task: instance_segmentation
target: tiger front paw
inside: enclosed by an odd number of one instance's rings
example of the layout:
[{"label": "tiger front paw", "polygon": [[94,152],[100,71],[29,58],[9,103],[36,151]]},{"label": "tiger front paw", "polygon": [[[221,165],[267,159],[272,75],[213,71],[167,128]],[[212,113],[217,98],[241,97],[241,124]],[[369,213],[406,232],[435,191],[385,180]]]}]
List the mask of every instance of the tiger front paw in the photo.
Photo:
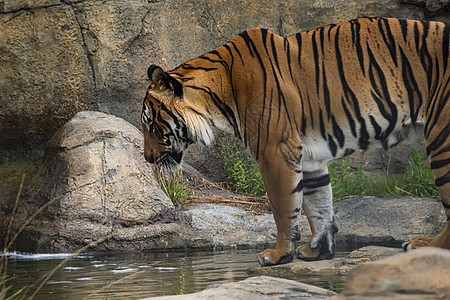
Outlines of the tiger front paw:
[{"label": "tiger front paw", "polygon": [[269,266],[288,263],[292,261],[294,256],[294,255],[293,251],[289,252],[277,249],[267,249],[262,252],[258,254],[258,262],[259,262],[261,266]]}]

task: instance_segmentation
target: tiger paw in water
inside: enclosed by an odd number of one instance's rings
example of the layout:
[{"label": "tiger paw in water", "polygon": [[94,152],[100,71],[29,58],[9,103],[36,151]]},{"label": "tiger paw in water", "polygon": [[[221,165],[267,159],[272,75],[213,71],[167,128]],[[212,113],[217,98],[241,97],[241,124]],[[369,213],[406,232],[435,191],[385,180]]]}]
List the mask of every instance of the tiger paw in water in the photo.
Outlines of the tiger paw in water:
[{"label": "tiger paw in water", "polygon": [[267,249],[262,252],[258,254],[258,260],[261,266],[269,266],[288,263],[292,261],[294,256],[294,252],[293,251],[289,252],[281,251],[283,250],[273,249]]}]

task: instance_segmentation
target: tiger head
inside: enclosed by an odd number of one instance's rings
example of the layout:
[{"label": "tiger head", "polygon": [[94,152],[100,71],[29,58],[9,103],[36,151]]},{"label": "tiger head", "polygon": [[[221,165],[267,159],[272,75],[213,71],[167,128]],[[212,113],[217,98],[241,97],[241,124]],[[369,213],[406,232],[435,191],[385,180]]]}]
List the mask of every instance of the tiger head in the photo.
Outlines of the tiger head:
[{"label": "tiger head", "polygon": [[148,75],[150,82],[143,104],[141,116],[141,121],[144,137],[144,156],[147,161],[169,169],[176,167],[181,163],[183,156],[183,151],[187,150],[188,145],[194,142],[185,121],[180,113],[177,103],[181,102],[183,97],[183,88],[181,83],[157,66],[151,65],[148,69]]}]

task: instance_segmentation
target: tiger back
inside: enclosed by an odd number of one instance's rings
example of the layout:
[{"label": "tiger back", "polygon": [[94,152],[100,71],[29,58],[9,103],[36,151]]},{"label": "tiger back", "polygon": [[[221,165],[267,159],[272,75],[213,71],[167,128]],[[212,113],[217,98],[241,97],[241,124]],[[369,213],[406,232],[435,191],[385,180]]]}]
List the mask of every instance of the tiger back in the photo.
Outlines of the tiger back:
[{"label": "tiger back", "polygon": [[[183,154],[189,145],[196,142],[208,144],[214,139],[213,128],[234,134],[246,145],[257,162],[261,172],[277,227],[277,240],[275,249],[266,249],[257,256],[262,266],[289,262],[295,256],[305,260],[328,259],[334,256],[335,248],[334,235],[337,231],[333,213],[330,179],[327,166],[329,162],[358,150],[381,147],[387,149],[397,144],[417,130],[423,131],[427,152],[441,199],[446,211],[447,226],[441,234],[433,238],[425,237],[414,238],[404,244],[405,250],[425,245],[450,248],[450,109],[449,26],[444,23],[382,18],[361,18],[300,33],[284,38],[264,29],[250,29],[231,39],[228,43],[183,64],[168,73],[154,65],[149,68],[150,85],[143,105],[142,120],[144,135],[144,155],[148,161],[171,166],[181,163]],[[308,219],[312,233],[310,241],[295,249],[294,244],[299,238],[298,226],[302,208]]]}]

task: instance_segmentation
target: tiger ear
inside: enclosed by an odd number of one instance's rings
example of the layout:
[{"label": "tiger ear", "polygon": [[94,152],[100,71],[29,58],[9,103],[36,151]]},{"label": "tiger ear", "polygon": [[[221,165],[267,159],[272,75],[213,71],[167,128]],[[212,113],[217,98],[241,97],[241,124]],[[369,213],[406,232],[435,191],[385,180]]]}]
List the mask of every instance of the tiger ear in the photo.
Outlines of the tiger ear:
[{"label": "tiger ear", "polygon": [[169,91],[180,98],[183,94],[183,89],[181,84],[174,78],[167,73],[160,67],[155,65],[151,65],[147,71],[148,76],[150,80],[150,86],[152,90],[157,91]]}]

